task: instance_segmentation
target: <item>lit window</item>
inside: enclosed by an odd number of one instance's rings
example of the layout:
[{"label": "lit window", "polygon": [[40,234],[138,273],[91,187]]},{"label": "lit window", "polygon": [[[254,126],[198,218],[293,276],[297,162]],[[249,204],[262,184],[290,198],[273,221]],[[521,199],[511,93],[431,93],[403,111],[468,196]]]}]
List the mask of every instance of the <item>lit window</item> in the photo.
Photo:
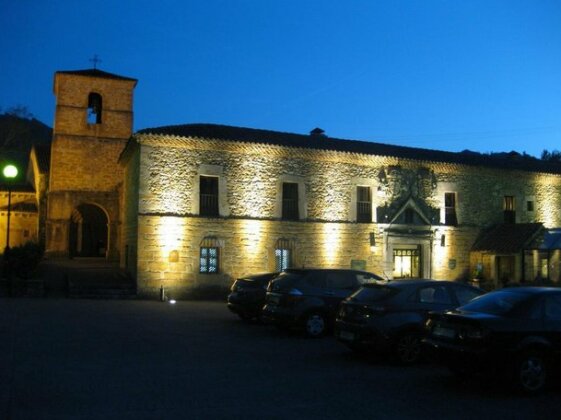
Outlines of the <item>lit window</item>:
[{"label": "lit window", "polygon": [[293,247],[291,239],[281,238],[276,241],[275,248],[275,271],[279,271],[279,272],[291,267],[292,261],[292,254]]},{"label": "lit window", "polygon": [[456,202],[456,194],[453,192],[447,192],[444,197],[445,199],[445,225],[453,226],[457,225]]},{"label": "lit window", "polygon": [[218,273],[219,265],[219,247],[200,247],[200,273],[211,274]]},{"label": "lit window", "polygon": [[357,222],[364,223],[372,223],[372,209],[371,188],[369,187],[357,186]]},{"label": "lit window", "polygon": [[515,223],[515,200],[514,196],[504,196],[504,222],[507,223]]}]

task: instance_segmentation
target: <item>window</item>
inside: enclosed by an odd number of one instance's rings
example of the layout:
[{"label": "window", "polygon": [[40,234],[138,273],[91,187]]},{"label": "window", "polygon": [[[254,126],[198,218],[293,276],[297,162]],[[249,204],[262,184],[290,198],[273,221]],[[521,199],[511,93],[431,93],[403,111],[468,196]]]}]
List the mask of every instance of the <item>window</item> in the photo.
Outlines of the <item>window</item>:
[{"label": "window", "polygon": [[457,300],[460,306],[462,306],[466,304],[481,294],[481,293],[476,290],[474,290],[470,288],[459,286],[457,286],[453,289]]},{"label": "window", "polygon": [[419,302],[423,303],[442,304],[452,304],[452,301],[448,292],[444,286],[428,286],[420,289],[418,294]]},{"label": "window", "polygon": [[351,290],[357,287],[357,281],[356,277],[352,275],[352,273],[342,271],[342,272],[335,271],[327,273],[328,285],[330,288],[337,289]]},{"label": "window", "polygon": [[282,183],[282,219],[287,220],[299,220],[298,189],[298,183]]},{"label": "window", "polygon": [[292,245],[290,240],[282,238],[278,239],[275,245],[275,271],[279,272],[291,267],[292,259]]},{"label": "window", "polygon": [[279,272],[284,270],[290,267],[290,250],[288,249],[277,248],[276,250],[275,248],[275,271]]},{"label": "window", "polygon": [[504,222],[507,223],[515,223],[515,200],[514,196],[504,196]]},{"label": "window", "polygon": [[219,268],[220,252],[221,244],[217,237],[211,236],[203,238],[200,244],[200,263],[199,272],[206,274],[215,274],[219,272],[220,266]]},{"label": "window", "polygon": [[527,200],[527,212],[534,212],[534,202],[529,200],[528,202]]},{"label": "window", "polygon": [[219,247],[200,247],[200,273],[211,274],[218,273],[219,267]]},{"label": "window", "polygon": [[372,209],[371,188],[369,187],[357,186],[357,222],[364,223],[372,223]]},{"label": "window", "polygon": [[456,194],[453,192],[448,192],[444,194],[445,218],[445,225],[453,226],[457,226],[456,203]]},{"label": "window", "polygon": [[91,92],[88,97],[88,101],[87,124],[101,124],[102,120],[102,98],[100,94],[93,92]]},{"label": "window", "polygon": [[218,181],[218,177],[200,176],[200,210],[199,214],[203,216],[218,216],[219,214]]}]

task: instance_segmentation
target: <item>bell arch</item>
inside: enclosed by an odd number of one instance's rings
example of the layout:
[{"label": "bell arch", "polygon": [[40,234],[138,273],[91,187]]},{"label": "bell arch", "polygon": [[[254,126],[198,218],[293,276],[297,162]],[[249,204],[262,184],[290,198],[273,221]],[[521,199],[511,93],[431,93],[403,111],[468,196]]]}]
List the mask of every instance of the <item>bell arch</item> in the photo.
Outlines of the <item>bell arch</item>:
[{"label": "bell arch", "polygon": [[106,258],[109,247],[109,221],[108,216],[104,209],[97,205],[89,203],[83,203],[74,208],[70,216],[69,237],[69,253],[70,257],[102,257]]}]

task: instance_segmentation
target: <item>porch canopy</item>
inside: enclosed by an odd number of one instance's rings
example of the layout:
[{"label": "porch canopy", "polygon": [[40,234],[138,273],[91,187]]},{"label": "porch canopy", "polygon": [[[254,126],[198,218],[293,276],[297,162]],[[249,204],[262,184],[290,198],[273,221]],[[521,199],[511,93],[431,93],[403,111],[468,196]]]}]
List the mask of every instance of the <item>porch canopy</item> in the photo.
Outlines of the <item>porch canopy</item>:
[{"label": "porch canopy", "polygon": [[471,251],[506,255],[519,253],[526,249],[532,248],[533,249],[543,243],[543,235],[547,232],[541,223],[532,223],[510,224],[505,223],[496,225],[489,230],[483,233],[473,246]]}]

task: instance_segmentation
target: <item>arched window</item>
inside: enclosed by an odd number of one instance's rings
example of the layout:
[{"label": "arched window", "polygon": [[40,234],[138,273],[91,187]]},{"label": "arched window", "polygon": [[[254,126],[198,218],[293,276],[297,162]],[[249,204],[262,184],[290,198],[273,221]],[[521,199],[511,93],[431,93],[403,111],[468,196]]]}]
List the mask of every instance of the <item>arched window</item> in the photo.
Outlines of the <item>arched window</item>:
[{"label": "arched window", "polygon": [[102,98],[100,94],[93,92],[91,92],[88,97],[88,107],[87,120],[88,124],[101,124],[102,120]]},{"label": "arched window", "polygon": [[216,237],[210,236],[203,238],[200,244],[200,265],[199,272],[203,274],[215,274],[219,272],[220,242]]}]

